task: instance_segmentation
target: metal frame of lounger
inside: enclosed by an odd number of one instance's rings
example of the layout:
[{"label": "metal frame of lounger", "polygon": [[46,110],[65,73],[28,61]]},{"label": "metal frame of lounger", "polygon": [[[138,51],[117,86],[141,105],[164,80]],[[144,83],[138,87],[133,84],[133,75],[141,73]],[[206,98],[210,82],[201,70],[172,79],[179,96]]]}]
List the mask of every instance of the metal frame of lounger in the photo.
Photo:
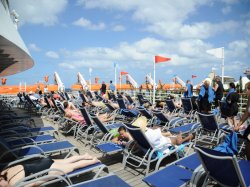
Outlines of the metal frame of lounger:
[{"label": "metal frame of lounger", "polygon": [[[128,124],[127,123],[126,127],[136,144],[134,144],[130,150],[124,150],[123,161],[123,166],[125,169],[126,164],[130,165],[136,168],[138,168],[142,166],[142,165],[146,166],[146,175],[148,175],[151,163],[155,162],[159,165],[162,160],[168,156],[174,153],[176,154],[177,158],[178,158],[176,151],[179,149],[174,147],[174,149],[169,151],[168,153],[162,153],[161,159],[160,160],[157,156],[157,152],[161,150],[163,150],[167,148],[172,145],[165,145],[161,147],[157,148],[154,148],[152,144],[150,143],[145,135],[141,130],[140,128],[132,126]],[[138,151],[138,145],[144,154],[142,156],[136,155]],[[132,162],[128,161],[129,159],[134,161],[138,163],[137,165]]]},{"label": "metal frame of lounger", "polygon": [[165,167],[162,169],[158,171],[159,166],[156,166],[156,171],[144,178],[143,181],[149,185],[150,186],[158,187],[173,186],[186,186],[187,183],[192,179],[192,175],[196,168],[201,164],[197,154],[193,152],[193,154],[175,161],[175,162],[169,164]]},{"label": "metal frame of lounger", "polygon": [[10,147],[10,146],[5,140],[1,139],[0,140],[0,144],[3,148],[6,151],[0,156],[0,160],[5,157],[10,154],[16,158],[20,157],[24,157],[36,154],[49,155],[59,152],[59,153],[69,150],[68,154],[64,157],[66,158],[70,156],[73,151],[79,152],[77,148],[69,142],[68,141],[64,141],[48,143],[37,145],[28,145],[20,147],[14,148]]},{"label": "metal frame of lounger", "polygon": [[240,186],[245,187],[250,186],[250,162],[245,160],[242,160],[238,162],[236,156],[234,155],[232,156],[224,153],[209,149],[197,146],[195,149],[200,159],[206,175],[203,185],[204,187],[208,185],[208,180],[211,179],[215,181],[219,184],[223,186]]},{"label": "metal frame of lounger", "polygon": [[26,135],[24,134],[28,135],[33,136],[31,135],[46,134],[51,134],[52,132],[52,135],[56,133],[57,135],[57,131],[54,128],[50,126],[40,127],[31,128],[24,126],[16,126],[18,127],[13,126],[12,127],[0,131],[0,135],[3,136],[8,135],[8,134],[11,130],[12,132],[14,131],[19,134],[22,135],[20,134]]},{"label": "metal frame of lounger", "polygon": [[56,141],[55,137],[54,137],[50,135],[37,135],[39,136],[27,137],[14,137],[4,138],[7,143],[8,141],[8,145],[9,144],[13,147],[23,146],[32,144],[35,145],[47,143],[51,142],[55,142]]},{"label": "metal frame of lounger", "polygon": [[126,187],[130,187],[130,185],[128,184],[123,180],[116,175],[112,174],[109,174],[109,175],[102,177],[101,177],[94,179],[79,183],[73,185],[70,187],[82,187],[99,186],[107,186],[114,187],[112,186]]}]

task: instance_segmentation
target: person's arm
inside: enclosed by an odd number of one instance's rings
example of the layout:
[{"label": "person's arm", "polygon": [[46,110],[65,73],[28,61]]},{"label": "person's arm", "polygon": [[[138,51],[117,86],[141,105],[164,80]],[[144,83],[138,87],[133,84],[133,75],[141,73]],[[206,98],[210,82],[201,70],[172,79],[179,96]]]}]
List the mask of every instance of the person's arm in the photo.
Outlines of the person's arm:
[{"label": "person's arm", "polygon": [[214,87],[213,88],[215,92],[217,91],[218,87],[219,87],[217,83],[216,83]]},{"label": "person's arm", "polygon": [[246,109],[241,119],[237,125],[235,129],[236,130],[238,130],[241,125],[246,121],[249,116],[248,109],[250,105],[250,98],[249,96],[247,103],[248,101],[247,107],[246,105]]}]

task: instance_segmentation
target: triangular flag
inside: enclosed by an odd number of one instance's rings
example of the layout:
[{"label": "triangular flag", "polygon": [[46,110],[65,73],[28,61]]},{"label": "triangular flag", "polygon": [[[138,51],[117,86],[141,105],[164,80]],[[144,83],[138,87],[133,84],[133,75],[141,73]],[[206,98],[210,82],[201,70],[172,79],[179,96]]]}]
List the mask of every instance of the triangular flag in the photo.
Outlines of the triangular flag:
[{"label": "triangular flag", "polygon": [[192,75],[192,78],[196,78],[197,76],[196,75]]},{"label": "triangular flag", "polygon": [[220,47],[222,48],[217,48],[211,49],[206,51],[207,53],[221,59],[225,58],[224,57],[224,47]]},{"label": "triangular flag", "polygon": [[128,73],[129,72],[122,71],[121,70],[120,75],[127,75]]},{"label": "triangular flag", "polygon": [[155,56],[155,63],[157,63],[169,61],[172,59],[170,58],[168,58],[160,56]]}]

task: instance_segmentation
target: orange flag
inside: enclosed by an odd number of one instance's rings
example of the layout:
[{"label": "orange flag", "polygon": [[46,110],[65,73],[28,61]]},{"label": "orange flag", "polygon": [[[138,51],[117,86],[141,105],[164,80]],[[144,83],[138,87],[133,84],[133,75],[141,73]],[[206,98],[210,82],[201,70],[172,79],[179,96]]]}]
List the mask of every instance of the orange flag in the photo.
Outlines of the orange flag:
[{"label": "orange flag", "polygon": [[157,63],[169,61],[172,59],[170,58],[168,58],[160,56],[155,56],[155,63]]},{"label": "orange flag", "polygon": [[122,71],[121,70],[120,75],[127,75],[128,73],[129,72]]}]

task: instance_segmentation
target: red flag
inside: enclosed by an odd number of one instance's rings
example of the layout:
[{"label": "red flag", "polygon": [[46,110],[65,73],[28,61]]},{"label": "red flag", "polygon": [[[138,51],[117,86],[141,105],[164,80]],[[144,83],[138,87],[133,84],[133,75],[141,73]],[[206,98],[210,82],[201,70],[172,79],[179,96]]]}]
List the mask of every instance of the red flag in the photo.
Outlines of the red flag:
[{"label": "red flag", "polygon": [[121,70],[120,75],[127,75],[128,73],[129,72],[122,71]]},{"label": "red flag", "polygon": [[168,58],[160,56],[155,56],[155,63],[157,63],[169,61],[172,59],[170,58]]},{"label": "red flag", "polygon": [[2,81],[2,85],[5,85],[7,80],[6,78],[2,78],[1,81]]},{"label": "red flag", "polygon": [[196,75],[192,75],[192,78],[196,78],[197,76]]}]

